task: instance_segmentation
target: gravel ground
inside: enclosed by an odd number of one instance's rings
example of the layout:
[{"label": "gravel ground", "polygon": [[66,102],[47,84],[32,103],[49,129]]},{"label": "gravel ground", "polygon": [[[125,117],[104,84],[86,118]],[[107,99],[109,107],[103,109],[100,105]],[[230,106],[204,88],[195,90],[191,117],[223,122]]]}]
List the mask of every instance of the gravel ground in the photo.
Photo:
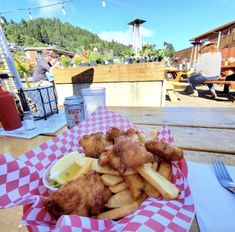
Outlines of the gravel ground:
[{"label": "gravel ground", "polygon": [[[178,98],[178,102],[171,102],[168,97],[167,95],[166,100],[166,106],[173,107],[181,107],[179,106],[186,107],[235,107],[235,102],[229,101],[227,97],[225,97],[227,96],[222,94],[223,86],[216,85],[216,89],[217,97],[216,99],[212,99],[210,96],[210,91],[209,91],[207,86],[201,86],[197,87],[199,95],[199,97],[192,97],[183,93],[183,91],[178,91],[177,90],[176,95]],[[233,97],[235,98],[235,90],[234,90],[230,92]]]}]

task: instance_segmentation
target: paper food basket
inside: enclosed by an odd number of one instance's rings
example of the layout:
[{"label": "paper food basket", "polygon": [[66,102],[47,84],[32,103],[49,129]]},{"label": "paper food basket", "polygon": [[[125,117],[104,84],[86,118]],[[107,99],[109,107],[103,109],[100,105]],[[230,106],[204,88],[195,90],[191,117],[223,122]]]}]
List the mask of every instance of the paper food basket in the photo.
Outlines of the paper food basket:
[{"label": "paper food basket", "polygon": [[[43,206],[43,200],[50,194],[41,181],[43,173],[50,164],[61,157],[65,154],[75,150],[82,151],[79,145],[79,141],[83,135],[100,131],[105,132],[112,127],[116,127],[122,129],[135,128],[134,125],[122,116],[104,108],[99,108],[90,118],[85,120],[78,126],[44,143],[16,159],[11,156],[6,154],[0,155],[0,208],[7,208],[19,205],[24,205],[24,213],[22,218],[23,224],[25,224],[30,231],[125,231],[189,231],[194,215],[194,205],[188,184],[186,179],[187,175],[187,165],[185,160],[172,163],[174,177],[174,181],[181,192],[179,200],[169,201],[161,200],[151,197],[147,198],[135,212],[117,221],[109,220],[100,220],[86,217],[65,215],[60,217],[58,221],[53,221]],[[166,141],[172,144],[174,140],[169,128],[165,125],[158,135],[158,139]]]}]

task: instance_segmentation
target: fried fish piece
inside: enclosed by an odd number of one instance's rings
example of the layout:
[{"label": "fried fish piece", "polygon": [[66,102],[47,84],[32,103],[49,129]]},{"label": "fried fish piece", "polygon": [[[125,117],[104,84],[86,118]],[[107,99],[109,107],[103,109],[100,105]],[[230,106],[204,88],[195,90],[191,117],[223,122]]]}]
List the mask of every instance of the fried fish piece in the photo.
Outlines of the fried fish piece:
[{"label": "fried fish piece", "polygon": [[113,127],[112,129],[111,127],[111,129],[107,131],[106,135],[108,139],[113,141],[114,144],[118,142],[119,140],[129,138],[127,139],[132,139],[134,141],[139,141],[141,136],[142,135],[138,132],[140,131],[134,130],[136,129],[131,128],[126,131],[118,129]]},{"label": "fried fish piece", "polygon": [[145,142],[145,148],[150,152],[156,156],[159,157],[164,160],[168,161],[172,161],[181,160],[183,157],[183,151],[179,148],[171,145],[165,142],[162,142],[154,140],[150,140],[150,141]]},{"label": "fried fish piece", "polygon": [[144,143],[130,139],[126,138],[125,140],[119,140],[112,148],[108,149],[101,154],[99,160],[99,165],[102,166],[108,166],[116,171],[118,171],[120,175],[122,175],[126,172],[127,168],[129,168],[141,165],[149,162],[153,162],[153,154],[147,151],[144,145]]},{"label": "fried fish piece", "polygon": [[95,158],[99,158],[101,152],[107,147],[113,144],[111,140],[108,139],[104,133],[100,132],[96,133],[93,133],[89,135],[84,135],[82,139],[79,141],[80,145],[84,150],[85,155],[89,157]]},{"label": "fried fish piece", "polygon": [[61,215],[73,215],[71,214],[82,216],[88,216],[99,215],[100,211],[105,205],[112,194],[108,187],[105,187],[101,178],[100,173],[92,172],[87,175],[77,179],[71,181],[64,185],[58,190],[54,192],[49,196],[47,200],[44,201],[44,205],[52,218],[57,220]]},{"label": "fried fish piece", "polygon": [[99,165],[102,167],[108,166],[110,168],[116,171],[120,174],[124,174],[127,170],[126,164],[122,163],[121,158],[114,153],[114,149],[113,147],[109,147],[103,152],[101,154],[98,161]]}]

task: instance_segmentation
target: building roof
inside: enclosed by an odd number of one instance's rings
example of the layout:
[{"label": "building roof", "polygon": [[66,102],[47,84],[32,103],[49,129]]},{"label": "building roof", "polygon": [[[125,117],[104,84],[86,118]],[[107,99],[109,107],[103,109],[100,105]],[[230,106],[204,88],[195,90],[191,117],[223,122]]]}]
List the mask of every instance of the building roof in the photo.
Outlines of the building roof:
[{"label": "building roof", "polygon": [[233,21],[228,23],[213,29],[209,31],[195,37],[191,39],[190,40],[190,41],[199,40],[202,38],[203,38],[212,33],[218,33],[219,31],[223,31],[228,29],[235,25],[235,20]]},{"label": "building roof", "polygon": [[140,19],[136,19],[128,23],[128,25],[141,24],[147,21]]},{"label": "building roof", "polygon": [[75,53],[68,51],[60,49],[58,49],[54,47],[27,47],[23,49],[26,51],[35,51],[50,50],[55,51],[57,53],[67,54],[71,56],[74,56],[75,54]]}]

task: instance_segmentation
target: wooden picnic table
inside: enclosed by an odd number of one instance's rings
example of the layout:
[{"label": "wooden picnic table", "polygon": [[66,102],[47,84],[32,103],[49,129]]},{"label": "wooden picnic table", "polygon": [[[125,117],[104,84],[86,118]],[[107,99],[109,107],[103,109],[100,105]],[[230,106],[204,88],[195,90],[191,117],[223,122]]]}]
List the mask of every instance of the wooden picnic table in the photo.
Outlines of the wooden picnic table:
[{"label": "wooden picnic table", "polygon": [[184,69],[181,70],[177,69],[166,69],[166,73],[169,74],[171,74],[173,78],[174,81],[179,81],[180,78],[181,80],[182,76],[188,77],[188,70]]},{"label": "wooden picnic table", "polygon": [[229,70],[235,71],[235,62],[233,62],[227,65],[223,65],[221,68],[222,71]]},{"label": "wooden picnic table", "polygon": [[[167,78],[166,93],[168,94],[170,101],[175,102],[179,101],[175,93],[177,90],[182,92],[185,88],[185,87],[189,85],[187,79],[190,75],[188,74],[188,70],[176,70],[166,69],[166,80]],[[218,80],[214,81],[207,81],[203,83],[206,84],[213,84],[230,85],[230,89],[234,90],[235,86],[234,81],[225,81],[226,76],[235,73],[235,62],[234,62],[227,65],[225,65],[221,66],[221,76]],[[231,101],[233,102],[234,98],[231,94],[227,94],[227,98]],[[173,75],[173,79],[169,79],[167,76],[169,73]],[[183,74],[186,78],[181,78]]]},{"label": "wooden picnic table", "polygon": [[[186,160],[203,163],[209,163],[214,159],[220,159],[224,160],[226,164],[235,166],[235,108],[209,108],[203,107],[199,108],[183,107],[158,107],[154,108],[132,107],[108,107],[112,110],[123,115],[144,131],[146,132],[154,128],[160,129],[165,122],[167,122],[173,133],[176,145],[183,149]],[[16,157],[22,154],[38,145],[57,135],[55,134],[50,136],[39,136],[30,140],[13,138],[11,137],[0,137],[0,153],[9,153]],[[27,231],[24,227],[19,228],[22,212],[20,207],[15,208],[0,210],[0,222],[2,228],[7,228],[7,231]],[[190,230],[192,232],[198,232],[199,230],[197,223],[195,219]],[[58,134],[67,129],[65,127],[57,133]]]}]

